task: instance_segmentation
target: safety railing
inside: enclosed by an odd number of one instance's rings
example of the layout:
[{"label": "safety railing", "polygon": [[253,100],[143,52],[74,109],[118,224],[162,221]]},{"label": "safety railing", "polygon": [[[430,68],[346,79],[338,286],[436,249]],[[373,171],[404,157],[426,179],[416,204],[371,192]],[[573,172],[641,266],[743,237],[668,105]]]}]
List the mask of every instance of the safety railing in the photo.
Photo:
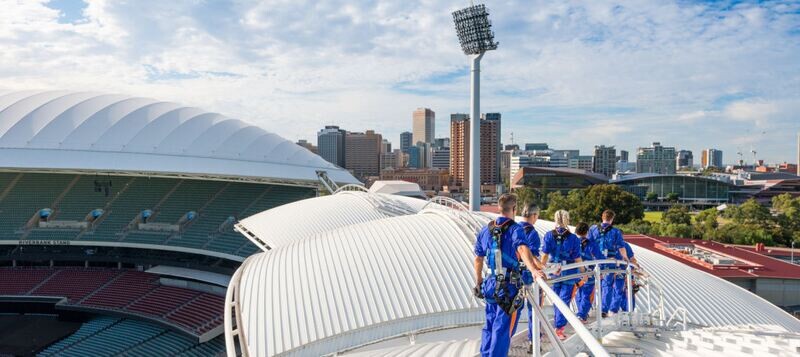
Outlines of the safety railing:
[{"label": "safety railing", "polygon": [[[599,316],[602,309],[602,278],[608,274],[625,274],[627,318],[629,327],[634,325],[633,317],[634,305],[633,285],[634,275],[637,281],[646,287],[647,293],[646,315],[650,317],[658,316],[658,325],[663,327],[670,328],[678,313],[682,313],[684,330],[686,326],[686,309],[680,307],[674,311],[670,319],[664,321],[664,299],[663,290],[645,273],[634,273],[635,264],[621,260],[609,259],[573,263],[561,266],[557,265],[549,266],[542,271],[546,274],[551,274],[561,271],[583,268],[584,271],[553,278],[546,281],[539,278],[526,290],[526,298],[534,309],[536,322],[532,324],[533,348],[533,356],[539,356],[542,343],[539,330],[540,326],[544,326],[544,333],[549,339],[557,352],[563,355],[569,355],[562,341],[555,337],[555,330],[546,318],[539,304],[533,301],[533,297],[539,296],[539,290],[543,291],[545,296],[552,302],[553,306],[561,312],[587,349],[595,356],[608,355],[600,342],[604,334],[604,327],[603,320]],[[589,276],[594,276],[594,305],[597,316],[593,334],[580,320],[574,313],[570,306],[562,301],[548,285],[563,281],[581,279]],[[653,303],[653,294],[658,301],[657,307]]]},{"label": "safety railing", "polygon": [[346,191],[353,192],[351,191],[360,192],[368,192],[368,190],[364,185],[358,184],[347,184],[340,187],[333,192],[333,194],[336,194],[340,192],[344,192]]}]

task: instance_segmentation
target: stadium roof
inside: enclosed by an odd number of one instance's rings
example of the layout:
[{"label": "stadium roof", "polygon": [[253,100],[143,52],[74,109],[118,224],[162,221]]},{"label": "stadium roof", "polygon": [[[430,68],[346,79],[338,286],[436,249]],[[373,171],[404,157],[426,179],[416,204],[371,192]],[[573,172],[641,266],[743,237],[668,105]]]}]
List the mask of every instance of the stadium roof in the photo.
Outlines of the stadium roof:
[{"label": "stadium roof", "polygon": [[200,109],[152,99],[100,93],[59,91],[26,91],[0,95],[0,168],[59,170],[82,170],[106,172],[126,172],[173,175],[206,176],[235,179],[248,179],[292,183],[300,182],[311,183],[317,181],[316,170],[324,170],[332,180],[341,183],[358,183],[356,179],[345,170],[331,164],[306,149],[261,128],[220,114],[207,112]]},{"label": "stadium roof", "polygon": [[[342,212],[336,215],[304,215],[311,225],[320,227],[308,235],[287,235],[283,246],[248,257],[230,283],[229,294],[235,292],[242,319],[237,328],[244,336],[250,355],[263,356],[276,354],[297,355],[321,355],[345,351],[386,339],[427,330],[480,325],[484,320],[482,304],[471,297],[474,228],[487,220],[487,215],[470,213],[438,205],[428,207],[417,213],[380,218],[366,217],[358,205],[346,206],[352,197],[338,194],[333,196],[308,199],[305,206]],[[800,321],[759,297],[729,282],[648,250],[635,248],[638,259],[663,290],[668,315],[682,306],[688,309],[687,321],[695,326],[720,327],[739,325],[767,325],[781,331],[800,332]],[[535,227],[542,234],[554,228],[554,223],[540,220]],[[475,339],[480,336],[470,334],[461,338]],[[279,212],[288,206],[283,206],[270,210]],[[644,307],[648,301],[636,302]]]}]

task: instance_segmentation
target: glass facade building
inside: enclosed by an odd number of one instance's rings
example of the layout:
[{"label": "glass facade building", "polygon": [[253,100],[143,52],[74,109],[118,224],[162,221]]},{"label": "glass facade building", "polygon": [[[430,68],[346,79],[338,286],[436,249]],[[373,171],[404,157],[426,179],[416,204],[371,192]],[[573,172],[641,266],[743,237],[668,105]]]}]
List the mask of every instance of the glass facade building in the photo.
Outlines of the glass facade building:
[{"label": "glass facade building", "polygon": [[670,193],[678,193],[680,202],[695,203],[723,203],[729,201],[730,185],[731,184],[709,178],[693,176],[667,175],[648,175],[646,176],[626,178],[612,182],[620,186],[627,191],[637,195],[640,199],[644,200],[649,192],[655,192],[661,200],[665,199]]}]

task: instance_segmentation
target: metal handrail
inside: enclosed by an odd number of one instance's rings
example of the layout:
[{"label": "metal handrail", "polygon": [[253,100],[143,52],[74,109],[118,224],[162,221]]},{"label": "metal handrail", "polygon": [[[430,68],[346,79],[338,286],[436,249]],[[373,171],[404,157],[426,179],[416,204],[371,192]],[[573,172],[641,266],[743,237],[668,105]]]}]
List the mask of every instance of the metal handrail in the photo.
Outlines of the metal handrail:
[{"label": "metal handrail", "polygon": [[340,187],[333,192],[333,194],[337,194],[338,193],[347,191],[352,192],[352,191],[361,192],[368,192],[368,190],[364,185],[358,184],[347,184],[345,185]]},{"label": "metal handrail", "polygon": [[[590,351],[595,356],[610,356],[606,350],[568,306],[561,299],[543,279],[537,277],[534,282],[544,293],[550,300],[555,308],[559,310],[573,328],[576,334]],[[537,314],[539,321],[535,323],[543,323],[548,327],[545,332],[550,334],[552,327],[548,325],[548,321]],[[560,341],[555,344],[561,347],[560,352],[565,356],[569,356]],[[534,351],[539,351],[538,338],[534,338]],[[532,306],[536,305],[538,308],[538,304],[532,302]]]},{"label": "metal handrail", "polygon": [[[563,343],[555,334],[555,329],[550,323],[539,304],[534,299],[539,296],[539,288],[537,284],[532,284],[531,288],[525,291],[526,300],[533,309],[535,315],[539,322],[540,323],[532,323],[533,330],[531,332],[533,336],[537,336],[534,341],[537,341],[539,334],[539,324],[543,324],[547,327],[543,330],[553,344],[564,356],[569,355]],[[540,352],[539,346],[534,342],[533,351],[534,356],[539,356]]]},{"label": "metal handrail", "polygon": [[673,312],[670,317],[667,321],[666,323],[666,327],[669,327],[671,322],[676,318],[678,313],[682,313],[682,319],[681,323],[684,331],[686,331],[687,327],[687,318],[688,310],[683,307],[677,307]]}]

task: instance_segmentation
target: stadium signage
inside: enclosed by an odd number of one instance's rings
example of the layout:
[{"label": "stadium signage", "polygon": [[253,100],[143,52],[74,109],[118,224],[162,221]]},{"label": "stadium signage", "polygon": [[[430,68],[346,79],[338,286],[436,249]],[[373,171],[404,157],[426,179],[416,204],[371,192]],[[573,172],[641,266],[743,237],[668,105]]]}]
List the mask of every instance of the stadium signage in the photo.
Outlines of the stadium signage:
[{"label": "stadium signage", "polygon": [[70,241],[68,240],[21,240],[20,242],[19,240],[19,245],[70,245]]}]

